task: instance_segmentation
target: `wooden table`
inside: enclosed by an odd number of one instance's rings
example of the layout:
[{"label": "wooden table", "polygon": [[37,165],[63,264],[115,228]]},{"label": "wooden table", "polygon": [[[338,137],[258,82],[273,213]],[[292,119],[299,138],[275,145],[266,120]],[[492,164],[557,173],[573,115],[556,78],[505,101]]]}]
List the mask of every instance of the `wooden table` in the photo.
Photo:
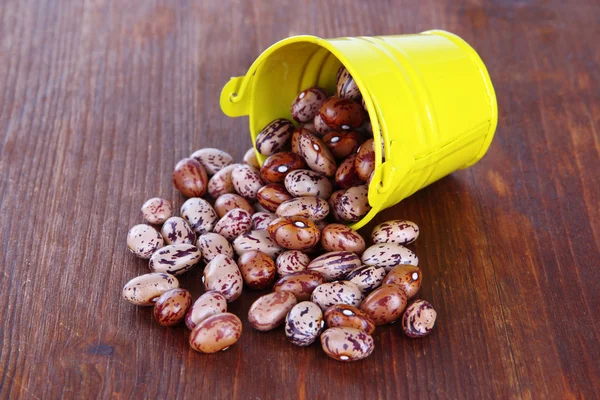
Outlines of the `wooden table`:
[{"label": "wooden table", "polygon": [[[591,398],[600,396],[600,101],[599,2],[581,0],[570,6],[564,1],[441,1],[433,2],[299,1],[283,6],[264,1],[84,0],[76,1],[4,0],[0,7],[0,279],[1,398],[238,398],[242,399],[509,398]],[[439,316],[435,331],[426,339],[412,341],[401,334],[399,324],[380,328],[375,336],[376,352],[365,361],[346,365],[327,358],[318,345],[300,349],[288,343],[281,329],[262,334],[245,325],[241,341],[224,353],[208,356],[190,351],[185,327],[162,328],[152,320],[151,309],[131,306],[119,297],[124,282],[148,270],[145,262],[132,256],[124,246],[128,227],[141,222],[139,208],[145,199],[160,194],[179,206],[183,199],[172,187],[171,172],[175,162],[200,147],[221,147],[239,159],[250,145],[246,119],[225,118],[218,105],[220,89],[230,76],[242,74],[260,52],[280,38],[304,32],[326,37],[420,32],[434,27],[461,35],[479,51],[496,86],[500,113],[499,128],[487,156],[475,166],[437,182],[382,214],[362,232],[368,235],[375,222],[404,217],[418,223],[423,232],[416,246],[425,278],[420,295],[434,304]],[[229,308],[245,321],[248,307],[260,293],[246,293]],[[200,267],[181,279],[196,298],[201,292]]]}]

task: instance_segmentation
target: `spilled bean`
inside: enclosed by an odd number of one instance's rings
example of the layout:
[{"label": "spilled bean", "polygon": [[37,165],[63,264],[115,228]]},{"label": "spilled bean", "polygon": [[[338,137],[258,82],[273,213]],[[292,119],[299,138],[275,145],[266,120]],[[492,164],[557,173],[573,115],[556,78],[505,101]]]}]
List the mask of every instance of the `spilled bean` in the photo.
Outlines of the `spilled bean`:
[{"label": "spilled bean", "polygon": [[174,185],[185,197],[201,197],[206,193],[208,184],[208,176],[205,169],[199,162],[192,158],[185,158],[178,162],[176,165],[172,176]]},{"label": "spilled bean", "polygon": [[201,252],[196,246],[188,244],[176,244],[163,247],[155,252],[150,259],[149,264],[149,268],[151,272],[162,272],[171,274],[176,276],[185,273],[195,266],[200,260],[201,256]]},{"label": "spilled bean", "polygon": [[388,272],[395,266],[403,264],[418,266],[418,256],[412,251],[403,246],[392,243],[385,243],[383,244],[375,244],[367,248],[362,255],[362,260],[363,264],[384,267]]},{"label": "spilled bean", "polygon": [[374,334],[375,328],[375,324],[369,317],[367,314],[355,307],[347,304],[338,304],[330,306],[325,312],[323,316],[328,327],[348,327],[358,329],[363,331],[370,335]]},{"label": "spilled bean", "polygon": [[227,312],[227,300],[222,294],[216,291],[208,291],[203,294],[195,301],[186,314],[185,321],[187,327],[191,330],[198,324],[209,317],[218,314]]},{"label": "spilled bean", "polygon": [[399,318],[406,307],[407,302],[407,298],[403,289],[396,285],[383,285],[370,293],[364,300],[360,306],[360,310],[366,313],[373,321],[377,325],[384,325],[395,321]]},{"label": "spilled bean", "polygon": [[333,327],[325,330],[320,337],[321,344],[324,351],[328,356],[336,360],[346,362],[357,361],[367,357],[374,351],[374,342],[371,336],[361,330],[348,327]]},{"label": "spilled bean", "polygon": [[164,199],[160,198],[151,198],[144,203],[141,208],[142,215],[144,219],[148,222],[152,224],[163,224],[166,220],[172,216],[172,206],[170,202]]},{"label": "spilled bean", "polygon": [[249,212],[240,208],[236,208],[229,211],[217,222],[213,229],[213,232],[221,235],[230,241],[247,232],[252,229],[252,214]]},{"label": "spilled bean", "polygon": [[210,317],[202,321],[193,329],[189,339],[190,346],[193,350],[204,353],[214,353],[226,350],[238,341],[242,332],[242,324],[238,317],[230,313],[221,313]]},{"label": "spilled bean", "polygon": [[237,265],[231,257],[224,255],[218,255],[211,260],[205,267],[202,280],[206,291],[214,290],[220,292],[227,300],[227,302],[231,302],[237,299],[242,294],[243,280],[241,274]]},{"label": "spilled bean", "polygon": [[190,198],[181,207],[180,211],[182,216],[188,223],[194,232],[199,235],[212,231],[214,226],[217,221],[218,217],[216,212],[209,202],[201,198]]},{"label": "spilled bean", "polygon": [[132,304],[140,306],[152,306],[161,295],[168,291],[179,287],[179,283],[176,277],[165,273],[148,273],[132,279],[125,285],[122,291],[122,296],[124,299]]},{"label": "spilled bean", "polygon": [[242,275],[244,282],[249,288],[261,290],[271,285],[274,280],[276,272],[275,262],[265,253],[258,251],[251,251],[241,255],[238,261],[238,266]]},{"label": "spilled bean", "polygon": [[417,300],[409,306],[403,316],[402,323],[402,327],[406,335],[412,338],[417,338],[427,336],[433,328],[437,317],[437,313],[429,302],[422,300]]},{"label": "spilled bean", "polygon": [[191,294],[185,289],[178,288],[176,289],[172,289],[162,294],[154,304],[153,315],[156,321],[163,326],[172,326],[177,324],[183,320],[192,302]]},{"label": "spilled bean", "polygon": [[297,272],[305,271],[307,267],[310,262],[310,257],[304,253],[298,250],[288,250],[277,256],[276,263],[277,272],[281,277]]},{"label": "spilled bean", "polygon": [[291,293],[300,301],[309,300],[314,290],[320,285],[327,283],[321,273],[314,271],[300,271],[283,276],[273,285],[273,290],[277,292],[287,292]]},{"label": "spilled bean", "polygon": [[144,224],[137,224],[128,231],[127,238],[127,245],[130,251],[139,258],[149,259],[155,251],[163,246],[164,242],[163,238],[157,230],[151,226]]},{"label": "spilled bean", "polygon": [[413,298],[418,292],[421,286],[422,278],[421,271],[418,267],[411,265],[400,265],[395,267],[388,273],[383,282],[383,284],[394,284],[400,286],[405,292],[408,299]]},{"label": "spilled bean", "polygon": [[288,312],[297,304],[297,300],[291,293],[285,292],[273,292],[259,297],[251,306],[248,313],[248,321],[253,328],[260,331],[268,331],[277,327],[283,323]]},{"label": "spilled bean", "polygon": [[311,301],[318,305],[324,311],[329,307],[336,304],[348,304],[357,307],[362,303],[363,296],[358,286],[351,282],[345,281],[337,281],[335,282],[330,282],[319,285],[312,293],[311,297]]},{"label": "spilled bean", "polygon": [[276,215],[283,217],[297,216],[306,218],[313,221],[320,221],[326,218],[330,210],[328,202],[321,198],[314,196],[302,196],[304,197],[299,197],[288,200],[280,204],[276,211]]},{"label": "spilled bean", "polygon": [[233,193],[228,193],[220,196],[216,199],[214,205],[214,209],[219,218],[221,218],[230,211],[237,208],[242,209],[246,211],[251,214],[254,213],[254,209],[250,203],[243,197],[237,194]]},{"label": "spilled bean", "polygon": [[213,260],[218,255],[225,255],[231,257],[235,255],[232,247],[225,237],[216,233],[210,232],[202,235],[198,238],[196,246],[199,248],[202,254],[202,259],[207,263]]},{"label": "spilled bean", "polygon": [[185,219],[178,217],[171,217],[165,221],[161,229],[161,234],[166,244],[193,244],[196,239],[196,235]]},{"label": "spilled bean", "polygon": [[361,260],[355,253],[347,251],[332,251],[321,255],[310,262],[307,268],[308,270],[320,272],[329,281],[337,280],[343,278],[351,271],[361,265]]},{"label": "spilled bean", "polygon": [[203,148],[193,153],[190,157],[194,159],[200,163],[204,167],[206,171],[209,175],[213,175],[233,163],[233,157],[226,152],[222,150],[214,148]]},{"label": "spilled bean", "polygon": [[265,230],[253,230],[236,238],[232,243],[234,249],[238,256],[240,256],[249,251],[258,250],[267,254],[272,258],[277,257],[280,253],[284,251],[269,235],[269,233]]},{"label": "spilled bean", "polygon": [[307,346],[311,344],[317,339],[323,328],[324,324],[323,315],[321,309],[314,303],[308,301],[304,301],[295,305],[289,312],[286,317],[285,326],[285,334],[291,343],[298,346]]}]

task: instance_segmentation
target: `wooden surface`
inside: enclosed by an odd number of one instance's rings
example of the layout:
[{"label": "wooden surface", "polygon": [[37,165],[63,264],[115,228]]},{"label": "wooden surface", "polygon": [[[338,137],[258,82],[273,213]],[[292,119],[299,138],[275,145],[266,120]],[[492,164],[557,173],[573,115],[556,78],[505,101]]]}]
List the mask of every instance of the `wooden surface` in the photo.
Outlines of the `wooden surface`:
[{"label": "wooden surface", "polygon": [[[0,3],[0,319],[0,398],[238,398],[242,399],[407,398],[592,398],[600,396],[600,63],[598,47],[600,4],[596,1],[491,1],[300,1],[278,6],[265,1],[85,0],[71,1],[5,0]],[[182,204],[170,181],[175,162],[200,147],[221,147],[239,159],[250,145],[246,119],[225,118],[217,105],[220,89],[230,76],[243,74],[258,54],[275,41],[293,34],[310,33],[326,37],[420,32],[433,27],[459,33],[478,50],[487,65],[497,91],[500,114],[498,133],[486,157],[473,168],[455,173],[381,214],[376,222],[401,216],[419,223],[422,233],[416,247],[425,277],[420,295],[438,308],[438,323],[430,338],[408,340],[397,325],[380,328],[375,336],[376,352],[362,363],[344,364],[328,359],[318,346],[302,349],[290,345],[281,330],[261,334],[247,327],[239,343],[220,355],[205,356],[189,350],[185,327],[165,329],[153,322],[150,309],[131,306],[119,298],[124,282],[148,270],[145,262],[132,256],[124,246],[127,229],[141,220],[139,209],[144,200],[157,194]],[[245,321],[248,308],[259,293],[247,293],[230,308]],[[199,267],[181,280],[197,297],[201,288]]]}]

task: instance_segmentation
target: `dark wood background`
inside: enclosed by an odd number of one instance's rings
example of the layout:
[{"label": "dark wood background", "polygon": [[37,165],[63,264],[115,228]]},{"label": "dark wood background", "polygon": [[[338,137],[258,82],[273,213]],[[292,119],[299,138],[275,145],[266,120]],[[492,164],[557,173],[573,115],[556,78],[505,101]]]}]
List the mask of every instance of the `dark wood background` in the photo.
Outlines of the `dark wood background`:
[{"label": "dark wood background", "polygon": [[[600,396],[600,53],[600,4],[596,1],[342,1],[298,1],[285,5],[261,1],[75,0],[71,1],[5,0],[0,2],[0,342],[0,398],[238,398],[242,399],[407,398],[592,398]],[[486,157],[472,169],[456,172],[381,214],[375,222],[402,217],[418,222],[423,232],[416,246],[425,276],[421,296],[434,304],[440,317],[432,335],[422,340],[408,340],[397,325],[380,328],[375,336],[376,353],[362,363],[344,364],[328,359],[317,345],[302,350],[288,343],[281,329],[263,334],[246,327],[240,342],[226,352],[210,356],[194,353],[188,346],[185,327],[165,329],[153,322],[150,308],[136,308],[119,299],[124,282],[147,271],[146,263],[128,253],[124,238],[129,227],[141,221],[139,209],[145,199],[159,194],[180,205],[183,199],[171,186],[171,172],[175,162],[200,147],[221,147],[239,159],[250,145],[246,119],[228,119],[217,105],[221,87],[230,76],[242,74],[260,52],[276,41],[293,34],[308,33],[324,37],[409,33],[442,28],[461,35],[477,49],[487,65],[497,91],[500,118],[496,137]],[[258,293],[247,293],[230,308],[243,318]],[[181,280],[197,296],[201,291],[199,268]]]}]

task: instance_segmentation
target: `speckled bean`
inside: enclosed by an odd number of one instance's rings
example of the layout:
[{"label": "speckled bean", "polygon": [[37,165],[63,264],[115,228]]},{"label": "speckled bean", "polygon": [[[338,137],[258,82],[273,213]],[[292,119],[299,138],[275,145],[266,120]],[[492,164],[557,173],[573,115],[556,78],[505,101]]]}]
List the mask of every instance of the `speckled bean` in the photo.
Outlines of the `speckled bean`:
[{"label": "speckled bean", "polygon": [[215,199],[224,194],[229,193],[234,193],[235,191],[231,177],[232,172],[235,167],[241,164],[233,164],[225,167],[216,173],[209,179],[208,186],[208,194]]},{"label": "speckled bean", "polygon": [[295,120],[299,122],[305,122],[312,121],[317,113],[318,113],[321,106],[328,96],[321,88],[314,87],[301,91],[291,105],[290,113]]},{"label": "speckled bean", "polygon": [[193,304],[186,314],[185,321],[186,325],[190,330],[204,320],[214,315],[227,312],[227,300],[222,294],[216,291],[208,291],[201,295]]},{"label": "speckled bean", "polygon": [[284,182],[286,190],[292,195],[297,197],[302,196],[316,196],[324,199],[328,199],[332,192],[332,186],[330,181],[324,176],[319,173],[309,170],[302,169],[293,171],[286,176]]},{"label": "speckled bean", "polygon": [[149,259],[153,253],[164,245],[164,241],[162,236],[156,229],[149,225],[143,224],[139,224],[132,227],[127,234],[127,245],[130,251],[139,258],[145,259]]},{"label": "speckled bean", "polygon": [[222,254],[231,257],[235,255],[232,247],[225,237],[216,233],[210,232],[202,235],[198,238],[196,245],[201,251],[203,260],[208,263],[214,259],[218,255]]},{"label": "speckled bean", "polygon": [[268,230],[253,230],[240,236],[233,241],[232,245],[236,253],[240,256],[249,251],[258,250],[267,254],[272,258],[274,258],[284,251],[269,235]]},{"label": "speckled bean", "polygon": [[370,211],[371,207],[368,201],[368,187],[365,185],[360,185],[358,186],[354,186],[346,190],[344,194],[340,196],[336,204],[336,213],[344,219],[348,221],[358,221]]},{"label": "speckled bean", "polygon": [[361,260],[355,253],[347,251],[332,251],[321,255],[310,262],[307,268],[308,270],[320,272],[328,281],[332,281],[344,278],[349,272],[361,265]]},{"label": "speckled bean", "polygon": [[256,200],[256,194],[263,185],[263,183],[260,177],[260,173],[255,169],[247,165],[239,165],[234,168],[232,172],[232,182],[237,193],[243,197],[250,200]]},{"label": "speckled bean", "polygon": [[374,170],[375,165],[374,139],[369,139],[362,144],[358,151],[354,162],[355,168],[359,178],[363,181],[366,181]]},{"label": "speckled bean", "polygon": [[163,247],[155,252],[150,259],[149,264],[149,268],[151,272],[162,272],[171,274],[177,276],[186,272],[193,268],[201,259],[201,252],[196,246],[188,244],[175,244]]},{"label": "speckled bean", "polygon": [[286,317],[285,326],[285,333],[289,341],[293,344],[299,346],[307,346],[313,343],[319,337],[324,325],[323,314],[320,308],[315,304],[309,301],[304,301],[295,305],[289,312]]},{"label": "speckled bean", "polygon": [[351,282],[345,281],[337,281],[335,282],[330,282],[319,285],[313,292],[311,296],[311,301],[318,305],[324,311],[329,307],[335,304],[348,304],[357,307],[362,303],[363,296],[358,286]]},{"label": "speckled bean", "polygon": [[313,123],[316,133],[317,136],[322,136],[326,134],[331,131],[331,128],[324,122],[319,113],[316,114],[313,120]]},{"label": "speckled bean", "polygon": [[216,290],[225,296],[228,302],[234,301],[241,295],[243,286],[243,280],[238,267],[233,258],[225,255],[218,255],[211,260],[205,267],[202,280],[206,291]]},{"label": "speckled bean", "polygon": [[158,323],[163,326],[172,326],[177,324],[185,318],[186,314],[192,303],[192,295],[185,289],[178,288],[167,291],[160,296],[154,305],[153,316]]},{"label": "speckled bean", "polygon": [[259,297],[251,306],[248,313],[248,321],[253,328],[260,331],[268,331],[277,327],[283,323],[287,314],[297,303],[295,296],[287,292],[273,292]]},{"label": "speckled bean", "polygon": [[165,221],[161,228],[161,234],[166,244],[194,244],[196,239],[196,235],[185,219],[178,217],[171,217]]},{"label": "speckled bean", "polygon": [[192,158],[185,158],[178,162],[176,165],[172,176],[174,185],[185,197],[201,197],[206,193],[208,184],[208,176],[203,166],[199,162]]},{"label": "speckled bean", "polygon": [[301,155],[300,151],[299,142],[301,136],[304,132],[307,134],[314,134],[314,132],[308,129],[301,126],[297,128],[296,128],[293,133],[291,138],[291,142],[290,151],[296,154],[297,154]]},{"label": "speckled bean", "polygon": [[180,211],[182,216],[188,223],[192,229],[197,235],[201,235],[212,230],[217,221],[218,217],[216,212],[209,202],[201,198],[190,198],[181,207]]},{"label": "speckled bean", "polygon": [[260,204],[268,210],[272,212],[275,212],[281,203],[282,203],[293,198],[293,196],[286,190],[285,186],[279,183],[275,183],[271,184],[268,184],[262,187],[257,193],[257,199]]},{"label": "speckled bean", "polygon": [[297,272],[305,271],[307,267],[310,262],[310,257],[304,253],[298,250],[287,250],[279,255],[276,260],[276,264],[277,272],[281,277]]},{"label": "speckled bean", "polygon": [[412,265],[400,265],[395,267],[388,273],[383,282],[383,284],[395,284],[403,288],[409,299],[413,298],[418,292],[421,286],[422,280],[421,270],[417,267]]},{"label": "speckled bean", "polygon": [[333,218],[334,220],[339,222],[343,221],[343,218],[337,213],[336,208],[340,198],[345,192],[344,188],[343,190],[338,190],[332,193],[328,200],[328,204],[330,205],[330,214]]},{"label": "speckled bean", "polygon": [[345,279],[356,284],[361,290],[362,294],[367,294],[379,287],[383,283],[386,276],[386,272],[384,268],[381,267],[364,265],[354,269],[348,273]]},{"label": "speckled bean", "polygon": [[389,272],[394,267],[401,264],[418,266],[418,257],[413,251],[403,246],[392,243],[385,243],[381,244],[374,244],[366,249],[362,256],[362,263],[368,265],[374,265],[385,268]]},{"label": "speckled bean", "polygon": [[233,193],[228,193],[220,196],[215,200],[214,207],[215,211],[219,218],[221,218],[230,211],[234,209],[242,209],[250,213],[254,213],[254,209],[250,203],[243,197],[237,194]]},{"label": "speckled bean", "polygon": [[328,147],[316,136],[307,130],[303,130],[299,136],[298,141],[298,152],[304,159],[309,168],[314,171],[329,177],[333,177],[337,168],[336,162]]},{"label": "speckled bean", "polygon": [[295,128],[292,122],[286,119],[281,118],[273,121],[263,128],[256,138],[256,148],[262,155],[269,156],[279,152],[285,150]]},{"label": "speckled bean", "polygon": [[249,251],[238,258],[238,266],[242,275],[245,285],[250,288],[260,290],[264,289],[272,284],[274,280],[276,272],[275,261],[266,254],[260,251]]},{"label": "speckled bean", "polygon": [[189,340],[190,346],[193,350],[204,353],[214,353],[226,350],[238,341],[242,332],[242,324],[238,317],[230,313],[221,313],[210,317],[199,323],[192,331]]},{"label": "speckled bean", "polygon": [[281,247],[293,250],[305,250],[309,249],[318,243],[320,239],[320,232],[314,222],[302,217],[281,217],[271,222],[267,228],[268,235]]},{"label": "speckled bean", "polygon": [[231,241],[233,240],[242,234],[252,230],[252,214],[249,212],[240,208],[229,210],[217,223],[213,229],[214,233],[219,234]]},{"label": "speckled bean", "polygon": [[358,100],[361,96],[360,90],[359,90],[357,85],[353,78],[347,69],[342,65],[338,70],[336,77],[336,92],[337,96],[345,99],[354,100]]},{"label": "speckled bean", "polygon": [[333,96],[326,100],[322,105],[319,111],[320,116],[324,123],[333,129],[354,130],[360,128],[365,120],[365,112],[361,105],[355,101]]},{"label": "speckled bean", "polygon": [[377,325],[384,325],[395,321],[399,318],[406,307],[407,302],[407,298],[403,289],[396,285],[383,285],[370,293],[364,300],[360,306],[360,310],[366,313],[373,321]]},{"label": "speckled bean", "polygon": [[140,306],[152,306],[161,295],[168,291],[179,287],[179,283],[176,277],[172,275],[164,273],[148,273],[132,279],[125,285],[122,291],[122,296],[124,299],[132,304]]},{"label": "speckled bean", "polygon": [[338,304],[328,307],[324,314],[324,318],[326,323],[329,328],[336,327],[348,327],[358,329],[363,331],[370,335],[374,334],[375,328],[375,324],[366,313],[353,306],[345,304]]},{"label": "speckled bean", "polygon": [[360,234],[344,224],[330,224],[322,230],[321,239],[321,244],[324,250],[329,251],[347,251],[360,254],[365,250],[366,245],[364,240]]},{"label": "speckled bean", "polygon": [[243,157],[243,162],[255,169],[260,169],[260,165],[256,157],[256,153],[254,148],[252,146],[251,148],[247,150]]},{"label": "speckled bean", "polygon": [[143,218],[149,223],[154,224],[163,224],[166,220],[172,216],[172,207],[171,203],[167,200],[160,198],[156,197],[148,200],[142,205],[141,210]]},{"label": "speckled bean", "polygon": [[257,212],[252,215],[252,229],[257,230],[267,230],[268,224],[274,220],[279,217],[275,213],[267,212]]},{"label": "speckled bean", "polygon": [[360,146],[364,141],[361,134],[355,131],[333,131],[325,135],[322,140],[327,145],[334,157],[339,159],[343,159],[356,152]]},{"label": "speckled bean", "polygon": [[345,189],[365,183],[358,175],[355,166],[355,160],[358,155],[354,154],[347,157],[339,166],[336,171],[335,177],[335,181],[338,186]]},{"label": "speckled bean", "polygon": [[413,222],[405,220],[392,220],[379,224],[373,229],[371,237],[373,243],[394,243],[402,245],[413,243],[419,237],[419,227]]},{"label": "speckled bean", "polygon": [[320,339],[323,350],[328,356],[336,360],[341,361],[348,362],[361,360],[369,356],[374,351],[374,342],[371,336],[364,332],[358,329],[347,327],[336,327],[327,329],[321,334]]},{"label": "speckled bean", "polygon": [[222,150],[214,148],[204,148],[194,152],[190,157],[198,161],[205,169],[208,175],[213,175],[233,163],[233,157],[226,152]]},{"label": "speckled bean", "polygon": [[291,152],[281,152],[269,156],[264,162],[260,170],[261,179],[266,183],[277,183],[282,182],[288,173],[294,170],[306,168],[306,165],[303,158],[298,154]]},{"label": "speckled bean", "polygon": [[273,290],[279,292],[290,292],[300,301],[309,300],[314,290],[320,285],[327,283],[321,273],[314,271],[302,271],[283,276],[273,285]]},{"label": "speckled bean", "polygon": [[417,300],[410,305],[409,305],[404,314],[402,320],[402,328],[406,335],[412,338],[417,338],[427,336],[434,327],[437,315],[436,312],[430,303],[424,300]]},{"label": "speckled bean", "polygon": [[280,204],[276,211],[276,215],[283,217],[290,216],[297,216],[306,218],[313,221],[320,221],[326,218],[330,210],[328,202],[321,198],[314,196],[305,196],[288,200]]}]

